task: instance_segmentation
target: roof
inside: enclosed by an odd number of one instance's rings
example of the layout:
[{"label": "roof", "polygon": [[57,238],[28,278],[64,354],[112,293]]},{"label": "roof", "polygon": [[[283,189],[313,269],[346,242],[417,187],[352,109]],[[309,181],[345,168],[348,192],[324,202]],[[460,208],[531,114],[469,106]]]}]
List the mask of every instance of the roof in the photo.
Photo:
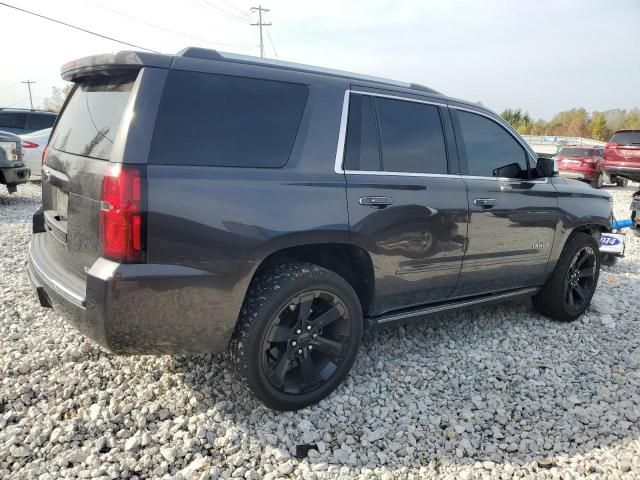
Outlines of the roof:
[{"label": "roof", "polygon": [[82,77],[116,69],[125,71],[146,66],[165,68],[170,68],[174,58],[179,57],[193,58],[202,60],[230,62],[276,68],[328,76],[358,80],[392,86],[406,88],[439,95],[437,91],[419,84],[399,81],[327,68],[237,54],[196,47],[188,47],[174,55],[167,55],[143,52],[127,51],[86,57],[64,64],[61,69],[61,75],[65,80],[72,81]]}]

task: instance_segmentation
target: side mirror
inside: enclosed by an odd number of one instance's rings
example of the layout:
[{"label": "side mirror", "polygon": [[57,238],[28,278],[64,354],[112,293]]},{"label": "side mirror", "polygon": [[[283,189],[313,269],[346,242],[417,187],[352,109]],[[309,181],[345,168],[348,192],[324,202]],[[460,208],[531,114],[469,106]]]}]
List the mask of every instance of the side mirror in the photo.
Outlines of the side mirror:
[{"label": "side mirror", "polygon": [[556,160],[552,158],[543,157],[539,157],[537,161],[536,168],[537,173],[540,178],[557,176],[558,170]]}]

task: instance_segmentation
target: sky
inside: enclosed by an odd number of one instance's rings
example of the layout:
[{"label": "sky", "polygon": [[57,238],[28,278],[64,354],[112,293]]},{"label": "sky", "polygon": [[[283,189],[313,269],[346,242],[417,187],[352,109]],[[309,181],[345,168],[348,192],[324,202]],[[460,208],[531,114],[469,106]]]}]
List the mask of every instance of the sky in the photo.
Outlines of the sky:
[{"label": "sky", "polygon": [[[591,111],[640,107],[640,0],[486,0],[482,1],[462,0],[368,0],[307,2],[302,0],[261,0],[269,10],[264,20],[272,23],[265,38],[266,57],[339,69],[423,84],[453,97],[480,102],[498,112],[506,108],[523,108],[535,118],[550,119],[555,113],[579,106]],[[165,53],[175,53],[189,45],[259,56],[259,28],[248,25],[258,17],[248,9],[257,5],[249,0],[182,0],[178,2],[138,0],[5,0],[8,3],[133,44]],[[4,45],[0,70],[0,106],[29,107],[27,88],[21,81],[37,81],[32,87],[36,109],[50,96],[52,87],[65,85],[58,75],[62,63],[84,56],[133,48],[74,30],[0,5]]]}]

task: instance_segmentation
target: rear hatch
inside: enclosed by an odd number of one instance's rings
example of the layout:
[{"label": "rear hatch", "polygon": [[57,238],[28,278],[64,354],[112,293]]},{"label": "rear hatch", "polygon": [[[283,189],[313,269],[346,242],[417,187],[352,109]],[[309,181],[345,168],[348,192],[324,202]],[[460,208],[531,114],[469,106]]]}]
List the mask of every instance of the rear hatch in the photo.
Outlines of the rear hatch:
[{"label": "rear hatch", "polygon": [[117,138],[138,73],[114,76],[101,76],[81,81],[75,85],[55,127],[45,154],[42,177],[42,196],[46,234],[41,240],[51,256],[63,263],[68,271],[82,278],[86,277],[86,272],[100,255],[100,220],[102,179],[118,161]]},{"label": "rear hatch", "polygon": [[596,165],[595,151],[587,148],[563,148],[557,156],[558,166],[561,169],[571,170],[578,169],[592,168]]},{"label": "rear hatch", "polygon": [[625,131],[620,131],[615,133],[606,147],[605,152],[605,164],[613,166],[622,166],[640,168],[640,130],[629,130]]}]

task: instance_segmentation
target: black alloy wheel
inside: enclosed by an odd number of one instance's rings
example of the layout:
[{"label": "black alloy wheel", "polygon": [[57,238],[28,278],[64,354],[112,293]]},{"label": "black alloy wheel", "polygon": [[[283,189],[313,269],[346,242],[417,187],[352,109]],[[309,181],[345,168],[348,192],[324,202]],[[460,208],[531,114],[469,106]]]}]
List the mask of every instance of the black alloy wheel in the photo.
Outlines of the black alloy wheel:
[{"label": "black alloy wheel", "polygon": [[344,360],[349,347],[350,324],[351,320],[344,302],[332,293],[322,290],[309,290],[289,300],[272,319],[266,331],[262,345],[262,366],[264,374],[274,388],[286,394],[294,394],[309,393],[328,381],[339,368]]},{"label": "black alloy wheel", "polygon": [[590,246],[584,246],[576,252],[571,261],[565,280],[564,290],[565,308],[570,312],[578,312],[584,310],[590,300],[595,288],[595,282],[597,262],[596,253]]}]

